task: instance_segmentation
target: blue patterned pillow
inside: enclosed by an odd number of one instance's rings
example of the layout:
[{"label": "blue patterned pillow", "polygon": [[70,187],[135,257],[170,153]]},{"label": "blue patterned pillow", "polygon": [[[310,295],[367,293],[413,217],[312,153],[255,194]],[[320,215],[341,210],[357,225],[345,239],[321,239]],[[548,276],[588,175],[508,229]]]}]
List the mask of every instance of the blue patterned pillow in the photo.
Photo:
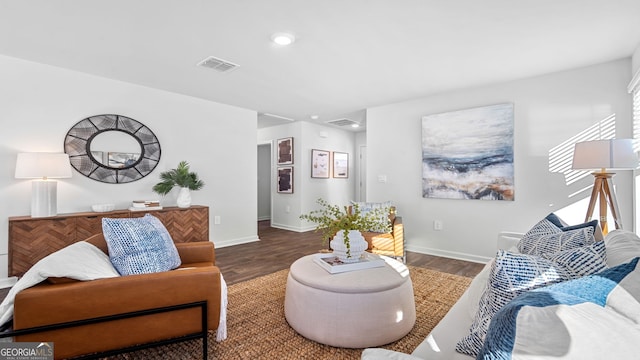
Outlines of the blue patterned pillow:
[{"label": "blue patterned pillow", "polygon": [[554,213],[551,213],[544,218],[549,221],[563,231],[568,231],[586,227],[592,227],[594,230],[594,235],[598,224],[598,220],[594,220],[580,224],[574,225],[569,225],[560,218]]},{"label": "blue patterned pillow", "polygon": [[598,220],[593,220],[591,221],[575,225],[568,226],[570,225],[559,227],[563,231],[567,231],[584,228],[590,228],[592,229],[594,234],[596,233],[596,229],[598,226]]},{"label": "blue patterned pillow", "polygon": [[548,218],[543,219],[533,226],[530,230],[525,233],[519,242],[517,246],[518,250],[522,252],[520,248],[522,243],[530,242],[531,241],[535,241],[542,236],[562,233],[562,230],[557,226]]},{"label": "blue patterned pillow", "polygon": [[566,250],[593,244],[595,240],[592,227],[585,227],[567,231],[561,231],[558,233],[549,234],[536,237],[521,238],[517,246],[518,250],[524,254],[535,255],[539,255],[547,253],[554,253]]},{"label": "blue patterned pillow", "polygon": [[498,312],[491,321],[484,345],[478,359],[491,360],[510,359],[526,353],[528,358],[615,359],[637,358],[637,343],[640,333],[637,326],[638,308],[640,304],[640,295],[637,285],[639,281],[638,257],[630,262],[592,275],[534,290],[519,296]]},{"label": "blue patterned pillow", "polygon": [[551,213],[544,218],[549,221],[559,228],[562,228],[568,225],[560,218],[555,214],[553,213]]},{"label": "blue patterned pillow", "polygon": [[478,310],[467,335],[456,344],[456,351],[475,357],[482,347],[492,316],[513,299],[519,295],[533,289],[579,277],[578,273],[582,275],[592,274],[606,267],[604,247],[599,244],[592,250],[574,249],[558,254],[557,258],[547,259],[533,255],[511,253],[503,250],[499,250],[492,266],[486,290],[481,297]]},{"label": "blue patterned pillow", "polygon": [[607,268],[605,241],[598,241],[593,244],[586,246],[566,250],[555,253],[548,253],[542,254],[542,257],[552,261],[566,269],[572,279],[578,278],[599,272]]},{"label": "blue patterned pillow", "polygon": [[170,235],[162,223],[154,216],[148,214],[141,218],[102,218],[102,224],[104,236],[108,247],[110,259],[117,271],[122,275],[128,275],[161,272],[170,270],[180,266],[181,260],[174,243]]}]

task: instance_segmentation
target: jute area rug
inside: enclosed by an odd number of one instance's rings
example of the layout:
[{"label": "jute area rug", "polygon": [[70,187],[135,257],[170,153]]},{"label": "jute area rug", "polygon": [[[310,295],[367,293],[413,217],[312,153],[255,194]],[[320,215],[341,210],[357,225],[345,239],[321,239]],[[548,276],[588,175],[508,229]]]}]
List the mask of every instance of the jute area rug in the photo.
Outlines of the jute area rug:
[{"label": "jute area rug", "polygon": [[[280,359],[360,359],[362,349],[335,348],[309,340],[297,334],[287,323],[284,314],[285,285],[288,273],[288,269],[251,280],[229,286],[228,293],[228,339],[219,343],[215,341],[215,332],[209,333],[209,359],[225,360],[230,359],[263,359],[267,360]],[[463,293],[470,283],[470,278],[409,266],[414,289],[417,317],[415,326],[409,334],[395,342],[381,347],[410,354],[417,347]],[[201,359],[201,341],[195,340],[121,355],[110,359]]]}]

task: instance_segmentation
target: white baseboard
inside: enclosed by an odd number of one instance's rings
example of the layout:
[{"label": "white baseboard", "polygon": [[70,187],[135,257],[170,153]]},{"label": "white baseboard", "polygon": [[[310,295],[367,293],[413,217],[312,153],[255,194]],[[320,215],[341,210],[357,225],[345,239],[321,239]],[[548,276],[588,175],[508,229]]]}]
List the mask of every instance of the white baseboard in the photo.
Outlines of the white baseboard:
[{"label": "white baseboard", "polygon": [[315,226],[314,226],[307,228],[292,227],[288,225],[285,225],[271,222],[271,227],[286,230],[297,232],[305,232],[313,230],[315,230]]},{"label": "white baseboard", "polygon": [[447,251],[425,247],[418,246],[414,246],[410,244],[405,244],[406,251],[409,251],[423,254],[436,256],[479,263],[487,264],[492,258],[488,257],[479,256],[471,254]]},{"label": "white baseboard", "polygon": [[214,241],[215,247],[217,248],[221,248],[229,246],[237,245],[255,242],[260,241],[260,240],[257,236],[255,237],[249,237],[219,241]]},{"label": "white baseboard", "polygon": [[261,216],[263,217],[258,217],[258,221],[263,221],[272,219],[271,218],[271,216]]}]

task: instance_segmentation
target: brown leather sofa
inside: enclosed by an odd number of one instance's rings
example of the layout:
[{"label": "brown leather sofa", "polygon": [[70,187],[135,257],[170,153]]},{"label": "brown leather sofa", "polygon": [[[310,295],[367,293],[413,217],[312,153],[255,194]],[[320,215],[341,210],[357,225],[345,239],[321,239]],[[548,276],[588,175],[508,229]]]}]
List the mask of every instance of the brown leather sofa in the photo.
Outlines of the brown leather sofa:
[{"label": "brown leather sofa", "polygon": [[[79,281],[57,278],[48,280],[18,293],[15,299],[14,312],[14,330],[105,316],[207,300],[207,327],[211,330],[217,329],[219,323],[221,284],[219,268],[215,267],[215,252],[213,243],[209,242],[175,243],[182,262],[181,269],[157,273],[125,276],[89,281]],[[15,337],[15,341],[44,342],[54,342],[55,359],[74,357],[97,352],[101,352],[178,337],[200,331],[203,325],[200,308],[189,308],[180,310],[71,328],[54,330]],[[97,234],[86,240],[108,253],[103,235]]]}]

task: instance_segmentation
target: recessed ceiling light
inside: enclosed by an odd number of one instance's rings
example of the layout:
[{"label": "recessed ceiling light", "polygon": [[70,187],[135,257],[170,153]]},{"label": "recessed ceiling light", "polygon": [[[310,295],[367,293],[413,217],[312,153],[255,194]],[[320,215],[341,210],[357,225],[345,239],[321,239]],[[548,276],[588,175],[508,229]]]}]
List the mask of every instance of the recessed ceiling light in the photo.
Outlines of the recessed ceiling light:
[{"label": "recessed ceiling light", "polygon": [[283,45],[284,46],[292,44],[295,40],[295,39],[294,35],[287,33],[276,33],[271,36],[272,41],[277,44],[279,45]]},{"label": "recessed ceiling light", "polygon": [[351,127],[356,128],[358,128],[360,125],[357,123],[355,123],[351,125]]},{"label": "recessed ceiling light", "polygon": [[320,117],[317,115],[312,115],[309,117],[313,120],[316,120]]}]

